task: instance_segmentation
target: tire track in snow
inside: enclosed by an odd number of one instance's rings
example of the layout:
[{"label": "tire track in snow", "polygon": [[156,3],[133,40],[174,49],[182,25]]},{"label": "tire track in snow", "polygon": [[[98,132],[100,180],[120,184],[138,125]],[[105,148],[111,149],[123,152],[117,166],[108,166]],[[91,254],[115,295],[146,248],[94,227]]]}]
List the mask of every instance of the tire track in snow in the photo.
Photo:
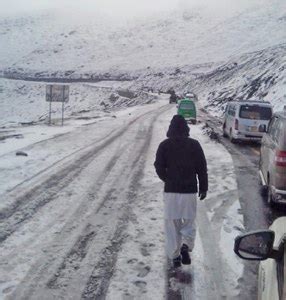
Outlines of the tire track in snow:
[{"label": "tire track in snow", "polygon": [[[94,239],[104,231],[104,227],[100,224],[100,220],[109,209],[107,201],[118,201],[112,198],[112,194],[117,191],[110,189],[106,194],[104,200],[98,208],[93,217],[99,221],[91,222],[90,218],[84,221],[88,224],[83,224],[80,237],[75,241],[66,255],[61,264],[58,264],[58,256],[64,253],[56,253],[52,257],[48,257],[45,262],[38,262],[38,266],[33,267],[25,280],[25,286],[17,291],[15,295],[25,295],[25,297],[37,299],[37,291],[42,290],[46,292],[49,287],[50,296],[59,293],[66,295],[67,291],[65,286],[68,285],[72,288],[70,281],[77,282],[80,275],[77,273],[82,273],[81,268],[81,264],[87,264],[89,269],[93,260],[88,257],[91,251],[90,247],[95,247],[94,243]],[[112,258],[105,261],[104,266],[100,263],[102,258],[96,259],[97,265],[94,269],[95,272],[101,265],[104,275],[97,278],[97,282],[101,281],[98,286],[101,291],[107,289],[111,275],[109,276],[117,257],[116,252],[120,250],[121,245],[125,238],[124,231],[130,217],[130,204],[136,195],[135,191],[138,186],[142,170],[140,158],[144,157],[150,138],[141,135],[145,133],[139,131],[138,143],[136,144],[141,148],[134,160],[128,162],[130,165],[125,172],[122,172],[121,185],[124,187],[129,180],[131,180],[130,188],[127,195],[123,192],[121,199],[127,199],[128,203],[122,206],[123,212],[117,223],[114,224],[116,229],[115,233],[110,237],[111,241],[111,245],[118,245],[114,255],[115,261]],[[93,289],[94,276],[91,275],[88,286],[85,290],[84,297],[91,295],[91,288],[93,293],[99,293],[98,288]],[[45,280],[45,272],[51,274],[52,269],[57,269],[54,273],[54,277],[50,278],[49,280]],[[57,239],[58,241],[68,234],[73,221],[70,220],[71,225],[67,227],[65,234],[61,234]],[[108,246],[101,250],[107,255],[111,248]],[[48,282],[48,286],[44,287],[44,282]],[[138,145],[143,140],[143,146]],[[110,185],[113,186],[115,183],[111,181]],[[135,170],[132,172],[133,167],[136,166]],[[97,242],[97,248],[101,245]],[[129,177],[125,175],[129,172]],[[59,265],[59,267],[55,268],[55,265]],[[153,130],[149,128],[149,132]]]},{"label": "tire track in snow", "polygon": [[[132,120],[127,124],[122,126],[114,132],[114,130],[112,130],[104,137],[99,140],[98,139],[89,144],[82,147],[53,163],[39,172],[28,178],[23,181],[12,188],[6,193],[1,195],[2,196],[7,198],[15,199],[19,198],[18,194],[24,194],[28,192],[26,190],[30,191],[33,184],[33,180],[41,181],[40,184],[38,182],[34,188],[34,189],[39,188],[41,184],[45,183],[51,176],[48,171],[55,173],[59,170],[55,168],[59,168],[61,163],[65,163],[66,159],[71,159],[66,164],[72,164],[72,159],[77,159],[76,154],[84,153],[87,148],[92,148],[99,144],[99,148],[103,148],[106,147],[116,139],[124,134],[128,127],[144,116],[157,110],[155,109],[146,112]],[[50,140],[56,139],[63,136],[70,134],[69,132],[67,133],[61,134],[52,138],[34,143],[33,146],[40,144],[44,145]],[[5,214],[5,210],[9,210],[9,207],[0,210],[0,221],[2,217],[9,216],[7,211]],[[28,189],[22,189],[20,187],[25,184],[29,184]],[[18,202],[14,200],[13,205],[10,206],[16,208]],[[47,178],[40,178],[40,175],[44,174],[47,173]],[[160,111],[161,110],[166,108],[166,104],[158,109]],[[26,146],[23,150],[27,149]]]},{"label": "tire track in snow", "polygon": [[[75,222],[79,222],[78,226],[86,220],[90,214],[89,211],[94,201],[101,186],[112,170],[123,152],[124,146],[122,146],[107,164],[102,173],[98,176],[99,178],[94,187],[86,193],[86,199],[84,199],[74,213],[69,218],[67,222],[64,226],[61,231],[57,233],[56,237],[53,239],[52,244],[49,248],[44,250],[45,253],[50,253],[49,257],[46,257],[44,263],[42,259],[40,259],[32,266],[31,271],[27,276],[29,278],[24,280],[29,286],[29,290],[35,288],[35,283],[38,283],[43,276],[47,273],[51,265],[57,261],[61,255],[65,256],[66,249],[70,249],[75,242],[74,240],[76,228]],[[45,227],[35,234],[23,243],[20,244],[21,249],[28,249],[32,247],[37,247],[37,240],[42,239],[42,235],[45,235],[47,230],[53,224],[47,224]],[[17,266],[19,259],[19,246],[5,256],[2,255],[1,260],[9,262],[9,265]],[[55,223],[55,220],[51,221]],[[22,297],[21,295],[16,297]],[[10,249],[9,244],[8,247]],[[3,251],[4,247],[2,247]]]},{"label": "tire track in snow", "polygon": [[[18,201],[23,201],[23,204],[19,204],[16,209],[15,209],[9,213],[0,226],[0,242],[5,241],[14,231],[18,229],[21,224],[31,218],[40,208],[58,197],[59,192],[71,183],[76,177],[80,175],[81,171],[90,164],[95,157],[88,154],[85,155],[75,162],[75,164],[70,168],[65,169],[64,172],[61,172],[55,175],[50,179],[42,186],[41,186],[39,192],[38,190],[29,192],[23,197],[19,198]],[[119,158],[117,154],[111,161],[107,167],[104,173],[108,173],[108,172],[116,162],[116,160]],[[104,150],[99,148],[96,152],[97,156],[100,150]]]},{"label": "tire track in snow", "polygon": [[204,238],[202,240],[204,255],[204,259],[207,265],[208,271],[204,273],[209,275],[205,279],[207,284],[206,293],[206,300],[216,300],[227,299],[224,285],[225,281],[223,274],[223,264],[221,259],[222,255],[221,255],[219,246],[218,242],[215,237],[219,237],[220,235],[212,231],[212,226],[208,218],[207,213],[205,209],[202,205],[198,205],[197,215],[197,223],[199,223],[198,228],[200,236]]},{"label": "tire track in snow", "polygon": [[[85,200],[81,202],[81,204],[77,210],[72,214],[71,221],[66,223],[61,233],[66,232],[70,232],[73,225],[73,220],[75,220],[88,213],[89,207],[93,201],[94,201],[97,196],[97,193],[101,186],[109,175],[115,165],[120,157],[122,153],[121,151],[118,151],[118,153],[111,157],[111,158],[104,169],[103,170],[98,179],[95,186],[87,192],[87,195]],[[34,240],[41,235],[45,233],[46,229],[46,227],[45,226],[44,230],[39,231],[25,242],[22,245],[22,247],[26,247],[30,246],[33,241]],[[9,261],[14,258],[12,257],[17,254],[14,252],[17,251],[17,249],[14,249],[16,250],[11,252],[8,257],[2,257],[6,260],[10,260]],[[47,224],[47,227],[52,226],[53,220],[52,223]]]},{"label": "tire track in snow", "polygon": [[[141,150],[131,166],[135,170],[128,190],[126,208],[123,214],[120,218],[117,224],[117,228],[112,238],[109,246],[105,248],[101,259],[94,268],[92,273],[82,294],[82,299],[97,299],[104,298],[109,286],[110,280],[114,271],[114,266],[117,260],[118,252],[120,251],[126,237],[124,233],[127,227],[130,217],[132,209],[132,201],[136,198],[140,182],[143,176],[144,163],[146,159],[146,153],[151,141],[154,119],[153,119],[147,135],[147,140],[145,141]],[[101,273],[97,271],[101,269]]]},{"label": "tire track in snow", "polygon": [[[23,196],[17,197],[13,204],[5,208],[0,211],[0,243],[4,241],[25,221],[29,219],[44,205],[57,198],[58,193],[74,180],[81,172],[85,168],[89,165],[91,161],[110,145],[114,141],[123,135],[130,125],[136,122],[146,115],[158,110],[153,110],[139,116],[120,129],[117,133],[106,140],[100,145],[93,147],[71,163],[70,162],[56,173],[57,169],[50,175],[43,182],[24,194]],[[79,149],[72,154],[62,159],[47,169],[49,169],[62,162],[67,158],[71,158],[75,154],[79,153]],[[166,110],[166,105],[158,109],[161,111]]]}]

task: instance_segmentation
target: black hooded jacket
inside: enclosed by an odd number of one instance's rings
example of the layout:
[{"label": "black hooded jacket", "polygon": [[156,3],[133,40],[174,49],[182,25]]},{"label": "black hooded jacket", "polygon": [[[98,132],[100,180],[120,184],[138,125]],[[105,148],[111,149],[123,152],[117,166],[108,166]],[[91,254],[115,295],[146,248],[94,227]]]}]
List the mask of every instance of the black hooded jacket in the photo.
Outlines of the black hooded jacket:
[{"label": "black hooded jacket", "polygon": [[208,189],[208,179],[206,159],[205,158],[204,153],[198,141],[189,137],[189,128],[184,118],[179,115],[175,115],[170,124],[167,134],[168,139],[167,139],[160,143],[156,155],[156,159],[154,165],[159,178],[165,183],[164,191],[168,193],[194,193],[198,192],[198,186],[197,177],[199,182],[199,192],[206,192]]}]

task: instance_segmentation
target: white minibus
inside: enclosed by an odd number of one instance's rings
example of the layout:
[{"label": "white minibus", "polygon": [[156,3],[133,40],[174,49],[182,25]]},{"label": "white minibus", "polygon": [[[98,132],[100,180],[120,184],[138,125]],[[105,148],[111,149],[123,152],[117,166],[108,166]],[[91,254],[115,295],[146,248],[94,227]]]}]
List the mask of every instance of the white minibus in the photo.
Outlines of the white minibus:
[{"label": "white minibus", "polygon": [[231,142],[234,143],[238,141],[261,141],[263,134],[267,129],[270,118],[271,119],[273,111],[272,105],[268,102],[264,101],[247,100],[245,101],[229,101],[226,107],[224,120],[223,125],[223,136],[229,137]]}]

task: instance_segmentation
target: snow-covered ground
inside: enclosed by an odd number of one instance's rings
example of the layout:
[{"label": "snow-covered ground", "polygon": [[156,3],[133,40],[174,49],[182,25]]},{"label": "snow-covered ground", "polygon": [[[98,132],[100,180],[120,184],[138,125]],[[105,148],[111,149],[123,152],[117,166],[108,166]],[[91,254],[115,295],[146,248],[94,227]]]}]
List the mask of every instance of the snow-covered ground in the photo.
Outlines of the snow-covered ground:
[{"label": "snow-covered ground", "polygon": [[[202,126],[191,126],[190,136],[199,140],[205,150],[209,172],[210,192],[206,201],[198,203],[197,230],[196,245],[192,255],[193,263],[192,267],[183,266],[183,282],[178,278],[169,278],[172,289],[195,299],[220,299],[220,295],[211,295],[206,287],[209,283],[216,292],[220,292],[230,298],[237,296],[239,292],[238,279],[242,275],[243,265],[235,256],[233,250],[234,239],[239,233],[238,229],[243,230],[243,218],[239,211],[240,206],[238,200],[236,180],[231,157],[222,146],[210,140],[208,136],[202,134]],[[155,128],[144,174],[142,196],[143,204],[134,211],[141,223],[130,225],[130,238],[124,246],[116,267],[116,272],[108,293],[108,299],[122,298],[131,299],[163,299],[164,279],[166,275],[164,265],[166,259],[164,252],[163,213],[162,193],[163,185],[154,172],[153,161],[159,143],[165,136],[174,109],[160,118]],[[192,276],[191,288],[189,283],[184,282],[184,277]],[[145,245],[149,250],[145,252],[139,245]],[[215,260],[209,259],[216,253]],[[223,218],[219,216],[223,213]]]},{"label": "snow-covered ground", "polygon": [[[243,266],[233,253],[233,241],[239,230],[243,230],[243,221],[238,200],[236,180],[231,157],[222,145],[210,140],[202,131],[202,125],[191,126],[191,136],[199,140],[205,151],[208,163],[210,187],[208,197],[204,202],[199,202],[198,209],[196,246],[192,255],[193,261],[192,267],[183,267],[184,276],[192,276],[192,287],[176,278],[166,278],[166,259],[164,251],[162,184],[154,172],[153,161],[159,142],[164,138],[171,118],[175,111],[175,106],[169,106],[168,110],[160,115],[152,130],[152,137],[143,166],[143,174],[136,197],[132,201],[132,214],[124,232],[125,239],[115,261],[114,270],[107,293],[107,299],[123,298],[130,299],[164,299],[166,279],[174,291],[184,293],[189,292],[197,299],[213,299],[209,290],[204,288],[207,284],[218,293],[233,297],[239,293],[238,280],[242,274]],[[167,100],[166,96],[160,96],[164,99],[152,104],[148,104],[118,111],[115,118],[98,118],[96,122],[86,124],[70,119],[65,127],[57,126],[49,127],[43,124],[29,127],[28,132],[22,131],[23,139],[7,139],[1,144],[5,149],[0,157],[1,175],[1,212],[8,213],[14,207],[15,196],[35,187],[55,170],[59,170],[77,159],[78,155],[92,148],[94,144],[109,138],[129,122],[135,122],[140,115],[166,105]],[[27,214],[33,214],[19,227],[15,226],[14,230],[1,244],[0,282],[2,299],[14,293],[15,289],[21,289],[21,281],[27,276],[45,265],[50,246],[58,247],[52,239],[62,231],[67,222],[72,222],[76,233],[84,225],[71,218],[72,211],[76,211],[79,201],[72,200],[85,195],[92,177],[96,177],[97,171],[102,168],[98,164],[96,169],[91,169],[81,173],[81,185],[76,184],[78,191],[60,192],[54,200],[33,213],[26,210]],[[24,151],[29,156],[15,156],[16,149]],[[128,161],[121,161],[121,168],[128,167]],[[54,224],[49,230],[44,231],[47,224]],[[34,282],[35,289],[44,283]],[[45,242],[37,235],[41,232]],[[124,138],[128,144],[128,134]],[[89,261],[90,269],[94,263]],[[13,259],[8,259],[13,252]],[[67,243],[65,252],[69,251]],[[100,162],[104,163],[104,155]],[[213,259],[214,252],[218,255]],[[110,149],[105,155],[114,150]],[[33,244],[28,241],[34,239]],[[107,242],[102,239],[103,245]]]},{"label": "snow-covered ground", "polygon": [[[285,83],[285,37],[286,4],[284,0],[257,1],[246,9],[219,14],[201,7],[181,9],[139,20],[130,24],[115,24],[103,18],[79,18],[74,15],[49,13],[42,15],[0,19],[0,108],[0,298],[60,298],[64,295],[84,298],[103,293],[109,299],[163,299],[169,291],[195,299],[239,298],[242,287],[238,285],[244,268],[233,252],[233,238],[243,230],[243,218],[238,198],[237,185],[231,156],[222,145],[211,140],[203,133],[202,124],[191,126],[191,136],[199,140],[203,147],[208,161],[210,187],[208,198],[198,204],[196,247],[192,254],[193,264],[189,267],[184,266],[179,274],[169,273],[164,250],[162,199],[162,184],[155,174],[153,166],[154,156],[159,143],[164,137],[175,108],[169,105],[167,95],[155,93],[173,88],[179,93],[195,91],[200,99],[198,105],[220,117],[227,100],[257,98],[270,101],[278,111],[286,104]],[[49,105],[45,100],[45,83],[39,80],[48,78],[70,80],[80,79],[87,82],[70,82],[70,100],[65,106],[65,123],[61,127],[61,104],[52,104],[52,126],[47,125]],[[40,81],[10,80],[8,76],[35,79]],[[20,150],[28,156],[15,154]],[[115,81],[96,82],[111,78]]]}]

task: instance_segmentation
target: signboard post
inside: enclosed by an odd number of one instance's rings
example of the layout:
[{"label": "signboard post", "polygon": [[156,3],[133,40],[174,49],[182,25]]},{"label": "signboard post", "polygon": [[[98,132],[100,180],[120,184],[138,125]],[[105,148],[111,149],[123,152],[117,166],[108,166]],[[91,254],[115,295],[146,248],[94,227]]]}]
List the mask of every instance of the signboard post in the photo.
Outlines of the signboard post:
[{"label": "signboard post", "polygon": [[51,113],[52,102],[61,102],[62,104],[62,125],[63,127],[64,115],[64,103],[68,102],[69,100],[69,86],[67,85],[58,85],[52,84],[54,85],[46,85],[46,101],[49,102],[49,126],[51,123]]}]

